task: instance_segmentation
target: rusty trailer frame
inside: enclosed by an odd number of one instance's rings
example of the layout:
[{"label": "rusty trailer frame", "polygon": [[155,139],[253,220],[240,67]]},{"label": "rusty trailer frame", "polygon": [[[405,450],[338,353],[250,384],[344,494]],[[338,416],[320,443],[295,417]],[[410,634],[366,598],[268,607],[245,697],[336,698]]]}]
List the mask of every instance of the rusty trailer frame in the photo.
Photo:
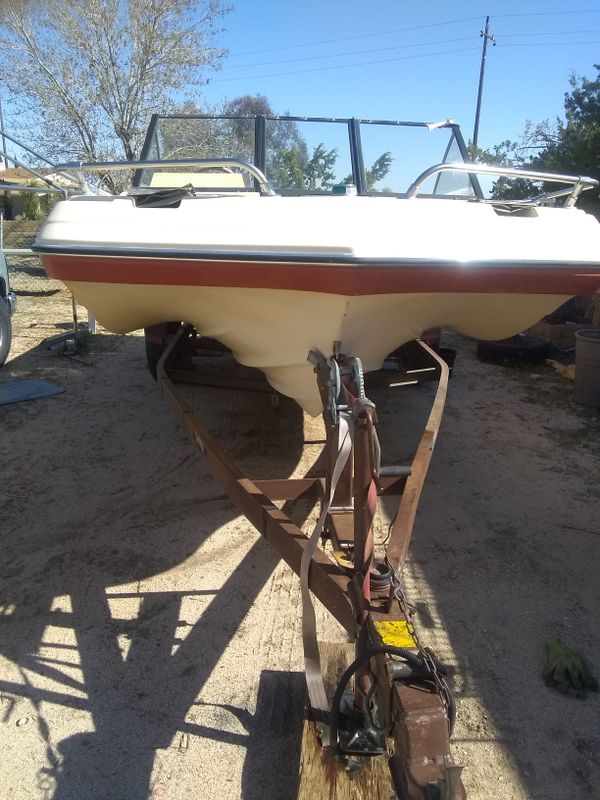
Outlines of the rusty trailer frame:
[{"label": "rusty trailer frame", "polygon": [[[321,538],[331,540],[331,548],[316,546],[308,570],[308,588],[356,641],[356,660],[336,691],[338,707],[331,710],[335,740],[330,743],[331,752],[340,762],[353,769],[377,753],[389,760],[391,784],[399,800],[463,800],[467,797],[460,776],[461,767],[453,762],[449,744],[452,713],[447,686],[431,653],[420,646],[398,582],[407,555],[416,512],[442,418],[450,370],[443,358],[422,341],[418,346],[439,380],[429,417],[410,467],[379,467],[376,408],[370,401],[358,402],[348,358],[339,354],[329,359],[312,355],[326,425],[326,475],[314,478],[254,480],[244,475],[198,418],[177,387],[176,381],[200,382],[178,367],[180,356],[195,335],[192,329],[182,327],[170,338],[157,366],[157,379],[165,401],[235,505],[299,576],[303,557],[310,539],[276,503],[307,498],[323,504],[332,496]],[[343,390],[353,408],[354,435],[350,456],[333,487],[340,419],[332,405],[331,365],[343,375]],[[377,495],[399,495],[399,506],[392,523],[383,561],[375,563],[372,524]],[[355,730],[343,746],[337,732],[341,729],[343,682],[355,676],[355,708],[345,715],[352,725],[352,714],[371,720],[370,730]],[[409,636],[410,647],[396,647],[398,630]],[[224,385],[244,387],[243,379]],[[360,740],[362,745],[354,747],[347,742]],[[384,747],[372,746],[374,736]]]}]

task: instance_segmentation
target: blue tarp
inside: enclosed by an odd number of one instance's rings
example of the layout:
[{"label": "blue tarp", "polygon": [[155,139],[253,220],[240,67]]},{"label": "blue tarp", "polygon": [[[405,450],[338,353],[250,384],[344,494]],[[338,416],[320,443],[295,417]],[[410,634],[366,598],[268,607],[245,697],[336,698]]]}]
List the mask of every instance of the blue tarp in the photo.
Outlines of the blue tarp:
[{"label": "blue tarp", "polygon": [[26,401],[59,394],[65,391],[64,387],[46,381],[34,379],[28,380],[16,380],[5,383],[0,383],[0,405],[8,404]]}]

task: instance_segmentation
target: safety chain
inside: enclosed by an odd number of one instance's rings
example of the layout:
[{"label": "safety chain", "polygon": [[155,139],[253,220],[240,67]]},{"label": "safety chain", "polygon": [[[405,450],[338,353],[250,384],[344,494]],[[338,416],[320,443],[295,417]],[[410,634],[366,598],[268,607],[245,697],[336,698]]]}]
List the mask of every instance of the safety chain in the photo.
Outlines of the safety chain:
[{"label": "safety chain", "polygon": [[419,653],[432,677],[436,690],[443,704],[450,729],[452,724],[450,712],[451,700],[449,689],[445,681],[440,677],[435,659],[430,649],[423,647],[420,641],[415,627],[413,623],[412,618],[415,612],[415,608],[408,603],[395,571],[392,571],[392,584],[394,588],[393,593],[406,620],[408,633],[416,644]]}]

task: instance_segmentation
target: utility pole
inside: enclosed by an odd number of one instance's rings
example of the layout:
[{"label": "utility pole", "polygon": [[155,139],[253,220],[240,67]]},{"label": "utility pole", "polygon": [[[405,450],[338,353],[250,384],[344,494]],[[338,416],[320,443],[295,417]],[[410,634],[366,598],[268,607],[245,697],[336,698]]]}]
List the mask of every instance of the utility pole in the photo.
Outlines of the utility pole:
[{"label": "utility pole", "polygon": [[488,39],[494,47],[496,44],[495,37],[489,34],[489,16],[486,16],[485,30],[480,32],[480,36],[483,37],[483,44],[481,60],[480,72],[477,102],[472,143],[473,147],[477,147],[480,114],[483,86]]},{"label": "utility pole", "polygon": [[[0,97],[0,128],[2,132],[2,150],[5,154],[7,151],[6,140],[4,134],[4,126],[2,108],[2,102]],[[5,169],[9,167],[5,156],[2,156],[2,164]]]}]

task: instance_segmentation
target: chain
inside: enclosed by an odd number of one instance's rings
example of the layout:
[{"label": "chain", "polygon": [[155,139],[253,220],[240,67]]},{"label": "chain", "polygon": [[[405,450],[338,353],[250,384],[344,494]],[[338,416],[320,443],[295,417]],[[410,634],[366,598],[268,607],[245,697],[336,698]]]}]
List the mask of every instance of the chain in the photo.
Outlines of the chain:
[{"label": "chain", "polygon": [[442,702],[448,719],[450,722],[450,715],[449,710],[451,702],[448,687],[439,675],[438,669],[432,653],[429,649],[423,647],[420,641],[415,627],[412,620],[415,610],[414,606],[410,605],[407,601],[397,576],[393,571],[392,580],[392,584],[394,588],[394,596],[399,603],[400,609],[406,620],[408,632],[415,643],[420,655],[432,677],[435,688]]}]

